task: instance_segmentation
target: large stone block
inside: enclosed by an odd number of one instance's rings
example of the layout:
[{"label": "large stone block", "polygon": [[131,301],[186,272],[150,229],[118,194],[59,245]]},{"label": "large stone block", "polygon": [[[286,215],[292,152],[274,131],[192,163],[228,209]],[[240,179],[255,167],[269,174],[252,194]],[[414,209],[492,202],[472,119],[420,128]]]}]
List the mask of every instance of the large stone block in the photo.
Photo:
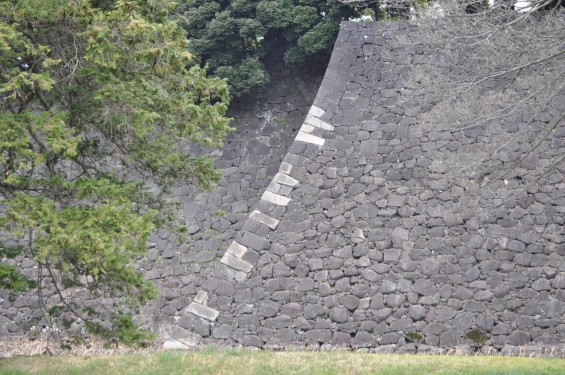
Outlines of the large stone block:
[{"label": "large stone block", "polygon": [[202,305],[198,303],[192,302],[187,309],[187,312],[194,314],[203,318],[211,321],[215,321],[219,315],[219,311],[218,311],[207,306]]}]

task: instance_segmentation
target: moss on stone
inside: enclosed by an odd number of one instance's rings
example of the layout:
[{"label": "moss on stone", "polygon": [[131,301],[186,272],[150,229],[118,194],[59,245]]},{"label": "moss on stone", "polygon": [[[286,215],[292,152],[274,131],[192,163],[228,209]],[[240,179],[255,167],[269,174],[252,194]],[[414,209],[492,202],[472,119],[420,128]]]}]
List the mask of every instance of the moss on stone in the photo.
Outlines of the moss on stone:
[{"label": "moss on stone", "polygon": [[479,329],[475,329],[465,333],[464,337],[472,341],[477,344],[481,344],[480,345],[484,344],[487,338],[486,334],[481,330]]},{"label": "moss on stone", "polygon": [[406,332],[405,335],[406,339],[411,342],[418,342],[420,343],[424,341],[424,339],[423,335],[417,332]]}]

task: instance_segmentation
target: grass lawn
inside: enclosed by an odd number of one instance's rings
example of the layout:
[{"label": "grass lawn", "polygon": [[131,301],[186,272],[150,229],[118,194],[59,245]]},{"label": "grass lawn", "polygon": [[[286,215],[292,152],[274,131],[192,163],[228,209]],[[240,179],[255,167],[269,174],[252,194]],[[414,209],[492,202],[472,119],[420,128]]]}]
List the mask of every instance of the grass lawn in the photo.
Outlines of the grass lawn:
[{"label": "grass lawn", "polygon": [[468,357],[460,356],[389,355],[346,352],[271,352],[267,351],[255,352],[230,350],[226,351],[206,350],[201,352],[158,352],[146,354],[102,356],[52,356],[18,357],[0,360],[0,374],[78,374],[82,375],[99,374],[263,374],[402,374],[410,375],[427,374],[471,374],[476,375],[497,374],[565,374],[565,360],[559,359],[475,356]]}]

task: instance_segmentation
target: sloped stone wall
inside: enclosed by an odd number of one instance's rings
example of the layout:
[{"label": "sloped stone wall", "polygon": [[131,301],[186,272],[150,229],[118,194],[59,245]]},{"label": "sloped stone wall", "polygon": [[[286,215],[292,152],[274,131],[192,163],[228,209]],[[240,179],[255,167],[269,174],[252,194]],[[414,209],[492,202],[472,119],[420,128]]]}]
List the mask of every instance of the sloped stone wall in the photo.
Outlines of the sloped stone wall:
[{"label": "sloped stone wall", "polygon": [[[422,43],[397,49],[391,46],[393,35],[417,33],[411,26],[399,24],[369,24],[344,22],[317,97],[281,166],[247,221],[179,320],[179,329],[171,335],[165,346],[178,347],[210,343],[271,348],[323,348],[338,347],[371,348],[377,351],[428,352],[459,348],[511,354],[565,354],[565,230],[563,225],[565,208],[564,164],[559,165],[550,178],[507,200],[496,209],[481,205],[485,187],[473,171],[459,170],[447,164],[445,155],[463,150],[483,150],[480,132],[438,130],[421,125],[421,116],[433,107],[426,95],[406,83],[411,69],[431,54]],[[558,151],[563,149],[561,129],[547,142]],[[533,167],[519,167],[509,179],[526,179]],[[556,100],[556,113],[562,112],[565,93]]]},{"label": "sloped stone wall", "polygon": [[[224,177],[211,192],[203,192],[189,185],[182,185],[173,190],[175,195],[181,202],[180,211],[180,222],[188,227],[189,243],[179,245],[177,239],[165,230],[150,237],[147,257],[139,261],[139,267],[160,289],[162,297],[142,309],[141,319],[146,326],[160,332],[167,332],[186,308],[195,292],[195,285],[200,285],[214,268],[232,239],[239,230],[280,165],[314,99],[326,68],[329,56],[323,56],[307,66],[295,70],[284,67],[281,56],[271,56],[268,63],[271,83],[250,95],[233,101],[227,115],[233,119],[231,126],[236,129],[228,137],[223,148],[219,150],[207,150],[191,149],[193,153],[208,153],[216,158],[216,167],[224,170]],[[21,294],[15,298],[6,291],[0,290],[0,336],[40,336],[51,324],[46,321],[40,309],[37,293],[33,292]],[[37,279],[37,265],[30,259],[19,258],[13,263],[20,267],[27,276]],[[49,307],[59,302],[55,290],[44,283],[43,298]],[[74,296],[89,303],[91,295],[73,289]]]},{"label": "sloped stone wall", "polygon": [[[177,247],[165,232],[154,237],[148,258],[139,264],[160,287],[164,297],[143,310],[140,317],[166,337],[165,348],[183,348],[210,343],[268,348],[363,348],[385,352],[433,352],[457,348],[514,354],[565,354],[565,184],[563,163],[547,178],[494,208],[484,205],[485,186],[480,176],[449,164],[453,156],[488,151],[489,138],[476,131],[469,132],[442,130],[424,126],[422,118],[435,104],[408,79],[414,67],[433,62],[434,51],[427,50],[423,40],[409,47],[395,45],[394,36],[418,34],[413,27],[402,24],[343,23],[321,86],[312,72],[298,79],[282,69],[272,87],[233,112],[240,125],[218,157],[218,166],[225,169],[225,178],[211,194],[199,194],[181,186],[176,193],[185,201],[182,217],[192,235],[192,243]],[[14,301],[2,300],[2,325],[9,334],[17,331],[37,310],[29,296]],[[507,177],[510,186],[548,163],[543,154]],[[556,129],[546,146],[557,152],[564,152],[563,128]],[[548,114],[548,121],[564,110],[565,92],[555,99],[555,110]],[[509,159],[507,154],[493,155],[493,162],[508,166],[520,153]],[[500,184],[488,185],[489,192],[497,196]],[[318,90],[312,106],[308,100]]]}]

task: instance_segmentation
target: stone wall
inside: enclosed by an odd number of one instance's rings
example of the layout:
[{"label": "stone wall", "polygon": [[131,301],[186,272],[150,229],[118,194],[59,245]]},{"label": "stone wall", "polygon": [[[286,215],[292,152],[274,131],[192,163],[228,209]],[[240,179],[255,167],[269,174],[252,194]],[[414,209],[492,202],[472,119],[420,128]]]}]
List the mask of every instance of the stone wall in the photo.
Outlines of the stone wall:
[{"label": "stone wall", "polygon": [[[427,59],[424,44],[401,48],[391,48],[393,35],[417,33],[411,26],[396,24],[369,24],[343,22],[326,74],[311,109],[279,169],[254,209],[214,270],[203,282],[166,343],[167,348],[212,343],[269,348],[328,348],[335,347],[368,348],[384,352],[434,352],[456,348],[487,353],[499,351],[509,354],[565,354],[565,245],[564,238],[565,186],[563,162],[548,179],[509,199],[495,209],[482,205],[485,186],[473,171],[458,170],[447,164],[447,154],[483,149],[481,132],[443,131],[423,126],[420,118],[433,107],[426,95],[406,83],[411,69]],[[526,180],[532,170],[545,164],[542,155],[534,168],[519,166],[509,179]],[[547,143],[557,151],[563,152],[563,127]],[[555,101],[557,113],[562,112],[565,93]],[[497,184],[488,188],[497,194]],[[499,162],[508,163],[501,154]]]},{"label": "stone wall", "polygon": [[[181,348],[212,343],[267,348],[364,348],[384,352],[439,352],[455,348],[488,353],[565,355],[565,184],[563,163],[547,178],[493,209],[484,204],[485,182],[472,171],[453,168],[449,161],[453,155],[488,150],[488,140],[478,132],[438,130],[423,125],[423,116],[435,106],[421,89],[408,83],[411,70],[434,54],[422,44],[398,47],[392,37],[418,33],[406,24],[343,23],[324,77],[312,106],[308,100],[320,81],[310,72],[299,78],[283,70],[270,88],[242,103],[233,112],[239,126],[219,155],[218,166],[225,169],[225,178],[211,194],[198,194],[183,186],[176,192],[184,201],[182,220],[190,227],[192,243],[175,247],[165,232],[155,237],[147,259],[139,264],[160,287],[164,297],[143,310],[142,317],[166,337],[166,348]],[[26,299],[2,303],[6,331],[18,329],[17,318],[35,311]],[[510,184],[527,179],[534,169],[547,164],[543,155],[506,178]],[[565,151],[563,128],[558,128],[547,146],[558,152]],[[564,93],[555,100],[555,113],[564,111]],[[504,164],[513,162],[503,155],[491,157],[493,162]],[[488,185],[489,191],[497,197],[499,185]]]}]

